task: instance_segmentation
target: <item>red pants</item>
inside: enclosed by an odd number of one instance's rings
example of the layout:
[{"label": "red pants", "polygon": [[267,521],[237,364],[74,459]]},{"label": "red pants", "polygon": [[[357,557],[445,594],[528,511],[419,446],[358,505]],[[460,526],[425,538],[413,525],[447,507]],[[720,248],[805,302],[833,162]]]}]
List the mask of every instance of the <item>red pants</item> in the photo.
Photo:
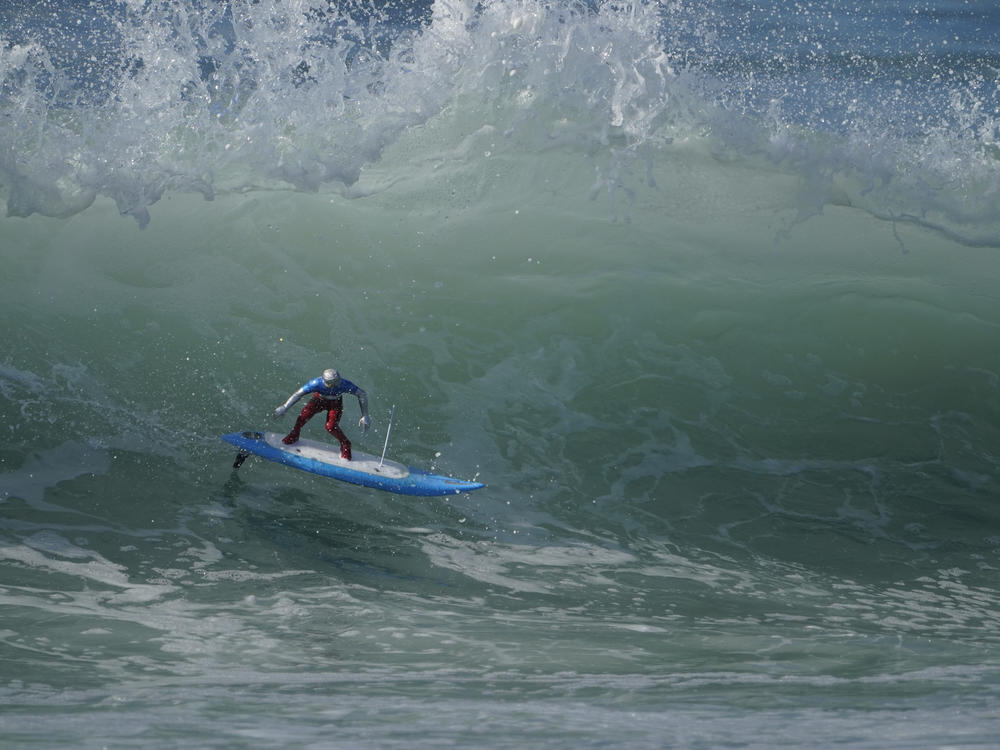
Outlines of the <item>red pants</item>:
[{"label": "red pants", "polygon": [[291,431],[282,441],[286,444],[293,444],[298,441],[301,429],[313,416],[322,411],[327,411],[326,430],[339,441],[341,450],[341,457],[350,461],[352,457],[350,441],[339,427],[339,423],[343,408],[342,399],[328,400],[314,395],[302,409]]}]

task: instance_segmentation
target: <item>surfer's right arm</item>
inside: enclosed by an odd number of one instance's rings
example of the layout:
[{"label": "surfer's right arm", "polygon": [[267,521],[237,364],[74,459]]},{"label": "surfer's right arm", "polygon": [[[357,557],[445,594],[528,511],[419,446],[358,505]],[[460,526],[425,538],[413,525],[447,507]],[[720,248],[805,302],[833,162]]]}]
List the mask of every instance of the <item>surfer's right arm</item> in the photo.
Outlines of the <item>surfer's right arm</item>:
[{"label": "surfer's right arm", "polygon": [[305,386],[303,386],[290,396],[285,403],[274,410],[272,417],[274,419],[278,419],[307,392]]}]

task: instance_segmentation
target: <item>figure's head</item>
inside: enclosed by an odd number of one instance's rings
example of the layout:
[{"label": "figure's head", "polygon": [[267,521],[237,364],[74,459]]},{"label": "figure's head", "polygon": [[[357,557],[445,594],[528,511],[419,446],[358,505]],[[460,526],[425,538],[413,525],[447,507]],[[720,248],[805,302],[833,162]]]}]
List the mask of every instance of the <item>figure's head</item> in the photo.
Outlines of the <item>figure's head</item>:
[{"label": "figure's head", "polygon": [[340,376],[337,370],[329,367],[328,369],[324,370],[322,375],[324,383],[327,387],[334,387],[340,384],[341,380]]}]

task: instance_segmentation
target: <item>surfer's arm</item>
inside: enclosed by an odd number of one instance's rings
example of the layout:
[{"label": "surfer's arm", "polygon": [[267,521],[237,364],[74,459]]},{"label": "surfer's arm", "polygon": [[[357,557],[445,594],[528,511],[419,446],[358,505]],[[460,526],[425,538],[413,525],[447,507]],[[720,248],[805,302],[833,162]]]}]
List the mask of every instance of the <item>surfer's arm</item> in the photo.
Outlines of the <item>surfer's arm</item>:
[{"label": "surfer's arm", "polygon": [[280,417],[294,404],[307,392],[304,387],[299,389],[289,397],[287,401],[273,412],[273,418],[276,419]]},{"label": "surfer's arm", "polygon": [[359,425],[365,433],[370,426],[371,420],[368,411],[368,400],[366,392],[362,389],[358,388],[355,394],[358,400],[362,416],[359,421]]}]

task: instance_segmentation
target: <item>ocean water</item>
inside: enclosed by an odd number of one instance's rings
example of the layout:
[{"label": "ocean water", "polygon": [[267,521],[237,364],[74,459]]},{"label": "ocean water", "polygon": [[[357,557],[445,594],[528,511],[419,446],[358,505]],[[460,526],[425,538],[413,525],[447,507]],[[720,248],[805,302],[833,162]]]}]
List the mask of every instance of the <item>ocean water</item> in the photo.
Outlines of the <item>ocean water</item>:
[{"label": "ocean water", "polygon": [[[322,0],[62,2],[42,0],[0,6],[0,312],[0,745],[5,747],[420,748],[990,747],[1000,735],[1000,285],[1000,10],[983,1],[674,0],[657,3],[545,0],[326,3]],[[222,432],[273,427],[268,414],[301,384],[332,365],[369,392],[375,426],[363,437],[350,399],[343,422],[358,449],[380,453],[392,404],[391,458],[486,484],[479,492],[442,498],[402,498],[251,459],[236,473]],[[304,433],[323,439],[318,419]]]}]

